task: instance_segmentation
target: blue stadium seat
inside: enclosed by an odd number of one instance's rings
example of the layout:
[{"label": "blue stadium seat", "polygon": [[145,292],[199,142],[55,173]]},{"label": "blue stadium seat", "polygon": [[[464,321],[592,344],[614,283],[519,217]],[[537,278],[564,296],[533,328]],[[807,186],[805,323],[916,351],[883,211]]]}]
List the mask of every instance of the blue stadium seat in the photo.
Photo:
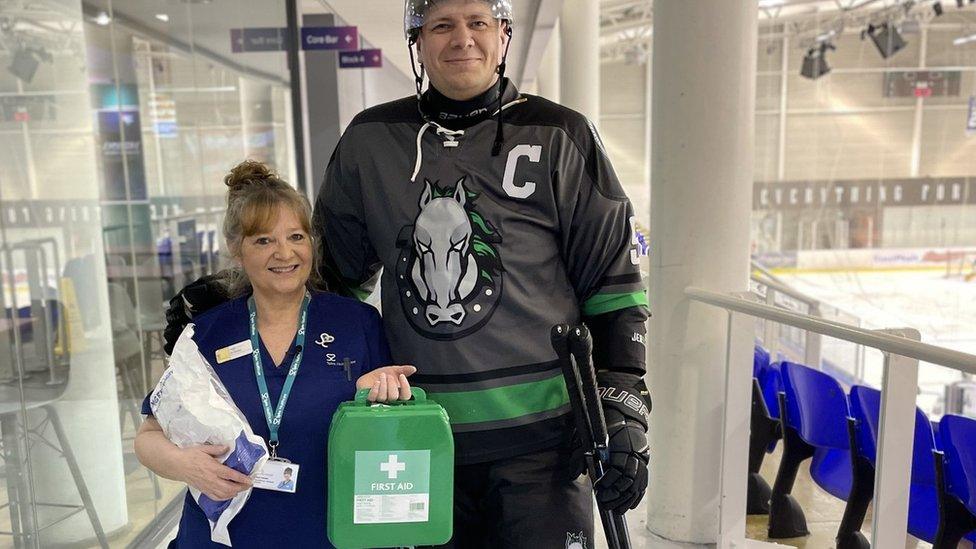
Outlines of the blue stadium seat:
[{"label": "blue stadium seat", "polygon": [[771,490],[768,483],[759,473],[766,453],[774,447],[781,434],[778,418],[771,415],[768,402],[765,400],[760,380],[768,376],[770,356],[768,352],[757,344],[754,351],[752,409],[751,414],[748,487],[747,492],[747,515],[768,515]]},{"label": "blue stadium seat", "polygon": [[756,344],[754,348],[753,377],[758,379],[760,376],[762,371],[769,367],[770,361],[770,353],[760,345]]},{"label": "blue stadium seat", "polygon": [[839,383],[829,375],[796,363],[782,362],[783,392],[779,395],[783,441],[783,455],[771,495],[768,534],[771,540],[804,536],[809,533],[802,509],[791,494],[800,465],[808,458],[813,458],[810,473],[815,482],[828,492],[845,501],[851,491],[853,479],[850,451],[849,411],[847,397]]},{"label": "blue stadium seat", "polygon": [[954,415],[946,415],[940,420],[939,429],[944,455],[942,460],[936,460],[937,483],[944,489],[939,500],[941,520],[933,549],[944,549],[955,548],[963,537],[976,542],[976,419]]},{"label": "blue stadium seat", "polygon": [[[921,410],[916,408],[913,455],[909,502],[908,532],[915,537],[928,542],[934,541],[939,523],[938,496],[936,477],[936,466],[933,452],[936,448],[931,422]],[[866,462],[871,488],[864,498],[851,497],[848,501],[848,508],[857,507],[851,512],[859,518],[855,528],[860,528],[869,502],[873,495],[873,485],[877,451],[877,442],[880,429],[880,415],[881,393],[876,389],[855,385],[851,390],[850,397],[851,412],[856,421],[855,450],[855,460],[862,459]]]},{"label": "blue stadium seat", "polygon": [[[760,386],[762,390],[763,397],[771,417],[778,420],[780,418],[779,405],[779,393],[783,391],[781,368],[782,363],[778,361],[774,362],[770,362],[767,367],[763,370],[759,380]],[[767,449],[770,453],[774,449],[775,445]]]}]

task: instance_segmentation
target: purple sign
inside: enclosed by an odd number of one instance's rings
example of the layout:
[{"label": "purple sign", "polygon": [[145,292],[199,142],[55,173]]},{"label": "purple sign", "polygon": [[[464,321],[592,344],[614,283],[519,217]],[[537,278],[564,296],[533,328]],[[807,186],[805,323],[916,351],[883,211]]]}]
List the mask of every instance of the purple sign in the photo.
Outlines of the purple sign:
[{"label": "purple sign", "polygon": [[382,67],[382,53],[381,49],[365,49],[360,51],[342,52],[339,53],[339,68],[367,68]]},{"label": "purple sign", "polygon": [[252,52],[282,51],[286,49],[286,45],[285,41],[287,34],[287,28],[272,27],[270,28],[239,28],[231,29],[231,41],[232,49],[233,53]]},{"label": "purple sign", "polygon": [[358,30],[356,26],[342,26],[340,27],[307,27],[301,29],[302,50],[355,50],[359,49]]}]

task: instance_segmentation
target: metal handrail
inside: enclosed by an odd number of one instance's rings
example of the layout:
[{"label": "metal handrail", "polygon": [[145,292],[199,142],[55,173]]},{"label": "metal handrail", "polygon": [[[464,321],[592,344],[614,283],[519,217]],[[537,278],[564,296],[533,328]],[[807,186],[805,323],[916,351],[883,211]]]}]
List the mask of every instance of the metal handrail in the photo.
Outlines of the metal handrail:
[{"label": "metal handrail", "polygon": [[751,264],[751,268],[762,275],[761,277],[755,275],[750,278],[755,282],[770,287],[783,294],[807,304],[808,306],[815,307],[820,305],[820,301],[799,291],[794,289],[787,284],[780,278],[769,271],[754,260]]},{"label": "metal handrail", "polygon": [[[725,310],[728,318],[725,358],[725,403],[722,421],[722,439],[727,443],[723,446],[720,484],[723,501],[727,501],[728,511],[720,510],[720,532],[725,519],[737,521],[740,512],[745,512],[747,495],[740,477],[745,468],[743,454],[748,446],[749,418],[747,371],[740,367],[745,359],[749,323],[743,317],[748,316],[806,331],[810,338],[830,337],[881,350],[885,354],[881,385],[880,422],[877,438],[877,461],[874,482],[874,512],[871,541],[873,547],[892,547],[904,543],[904,533],[907,528],[914,431],[902,428],[915,418],[919,360],[941,365],[966,373],[976,373],[976,356],[920,342],[920,332],[911,328],[874,331],[754,301],[752,293],[730,295],[688,286],[684,292],[690,300]],[[819,361],[807,365],[820,369]],[[722,548],[734,546],[721,543]]]},{"label": "metal handrail", "polygon": [[689,287],[684,290],[687,296],[697,301],[733,311],[803,329],[820,334],[876,348],[882,351],[952,368],[964,372],[976,375],[976,355],[969,354],[876,331],[869,330],[792,311],[696,287]]}]

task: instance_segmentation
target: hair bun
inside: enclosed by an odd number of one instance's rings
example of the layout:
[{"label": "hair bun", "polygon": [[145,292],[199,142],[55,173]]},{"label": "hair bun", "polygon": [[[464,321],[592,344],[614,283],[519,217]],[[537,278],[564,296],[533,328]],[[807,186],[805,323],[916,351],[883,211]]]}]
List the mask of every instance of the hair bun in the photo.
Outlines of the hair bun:
[{"label": "hair bun", "polygon": [[224,183],[232,190],[256,183],[271,180],[276,180],[277,176],[263,163],[252,160],[245,160],[230,170],[229,174],[225,176]]}]

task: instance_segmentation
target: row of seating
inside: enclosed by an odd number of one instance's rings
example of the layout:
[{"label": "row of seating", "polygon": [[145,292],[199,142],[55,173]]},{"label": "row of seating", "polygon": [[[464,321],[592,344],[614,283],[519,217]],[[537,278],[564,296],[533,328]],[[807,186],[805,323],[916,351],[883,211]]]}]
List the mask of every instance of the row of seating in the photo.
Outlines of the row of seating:
[{"label": "row of seating", "polygon": [[[871,547],[860,530],[873,495],[880,419],[881,392],[869,387],[854,384],[848,395],[837,380],[824,372],[788,361],[771,362],[768,352],[757,346],[754,354],[752,420],[749,461],[748,514],[769,514],[768,535],[771,540],[809,535],[803,509],[791,494],[799,467],[810,457],[810,476],[819,487],[847,503],[836,537],[837,549]],[[922,411],[916,408],[908,524],[908,534],[934,544],[935,549],[955,549],[962,538],[976,542],[976,419],[947,414],[937,423],[932,423]],[[765,454],[773,451],[779,440],[783,441],[782,457],[772,490],[759,472]]]}]

